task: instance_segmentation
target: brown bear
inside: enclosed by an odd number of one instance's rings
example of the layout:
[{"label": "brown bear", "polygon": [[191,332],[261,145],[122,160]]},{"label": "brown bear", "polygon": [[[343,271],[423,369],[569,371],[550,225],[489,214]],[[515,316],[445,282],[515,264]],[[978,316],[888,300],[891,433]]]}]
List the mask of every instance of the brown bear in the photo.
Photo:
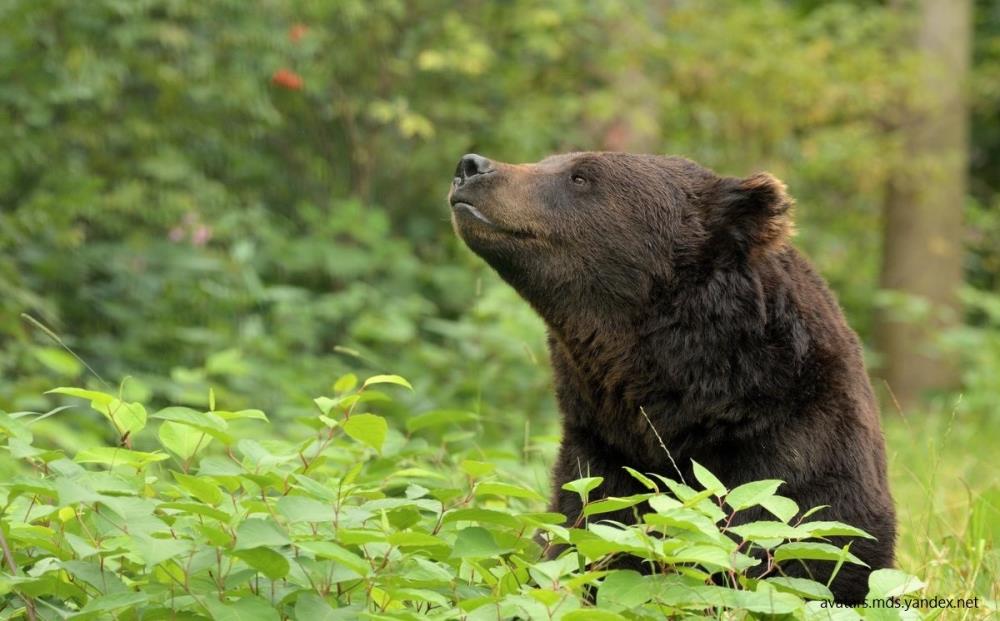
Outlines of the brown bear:
[{"label": "brown bear", "polygon": [[[488,262],[544,319],[562,422],[562,443],[555,467],[553,509],[574,520],[582,508],[577,494],[561,490],[563,483],[584,476],[602,476],[604,496],[623,496],[646,491],[623,467],[692,481],[692,459],[705,466],[729,488],[762,478],[784,480],[779,492],[795,500],[802,510],[829,505],[819,517],[861,527],[876,539],[854,539],[850,550],[870,566],[843,565],[831,586],[838,602],[863,602],[870,570],[892,565],[895,525],[878,412],[857,339],[824,281],[790,242],[792,202],[781,182],[766,172],[743,179],[721,176],[685,158],[603,152],[585,152],[552,156],[536,164],[511,165],[469,154],[459,161],[449,198],[454,228],[469,247]],[[834,562],[783,567],[785,575],[810,576],[826,583]],[[740,522],[772,518],[763,512],[737,512]],[[630,511],[613,517],[630,521]]]}]

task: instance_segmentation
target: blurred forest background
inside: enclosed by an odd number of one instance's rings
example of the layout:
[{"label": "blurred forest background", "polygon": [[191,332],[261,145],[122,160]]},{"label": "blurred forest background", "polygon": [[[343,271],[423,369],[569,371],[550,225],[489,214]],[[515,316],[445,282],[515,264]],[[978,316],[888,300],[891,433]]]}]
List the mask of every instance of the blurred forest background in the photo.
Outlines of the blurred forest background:
[{"label": "blurred forest background", "polygon": [[[56,402],[42,393],[57,385],[99,385],[101,381],[24,314],[47,326],[101,376],[137,401],[206,406],[210,385],[227,408],[260,407],[278,421],[295,419],[345,371],[401,373],[415,384],[411,406],[473,408],[487,420],[480,442],[516,445],[556,430],[542,324],[516,295],[454,239],[445,198],[456,160],[470,150],[506,161],[533,161],[557,151],[605,149],[681,154],[729,175],[769,170],[784,180],[797,200],[798,243],[834,287],[853,327],[860,333],[883,403],[903,530],[902,561],[912,572],[954,572],[975,583],[973,563],[1000,565],[992,544],[1000,525],[1000,477],[994,452],[1000,432],[1000,4],[993,0],[855,1],[441,1],[3,0],[0,14],[0,410],[48,410]],[[37,427],[65,447],[94,430],[70,414]]]}]

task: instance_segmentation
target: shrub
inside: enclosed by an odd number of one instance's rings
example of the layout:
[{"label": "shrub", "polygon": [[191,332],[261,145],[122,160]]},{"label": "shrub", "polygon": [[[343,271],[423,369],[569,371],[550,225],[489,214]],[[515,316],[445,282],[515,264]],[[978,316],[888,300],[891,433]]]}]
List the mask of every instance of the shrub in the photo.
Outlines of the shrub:
[{"label": "shrub", "polygon": [[[783,563],[822,558],[837,564],[861,562],[849,552],[824,540],[829,536],[868,537],[856,528],[830,521],[806,521],[793,501],[777,494],[781,481],[759,481],[728,490],[708,471],[695,464],[698,489],[658,475],[629,471],[650,491],[625,498],[600,497],[601,478],[583,478],[565,485],[584,499],[585,515],[574,525],[542,509],[542,494],[509,472],[503,458],[475,448],[469,437],[477,415],[463,411],[429,411],[399,421],[380,415],[391,391],[410,386],[401,376],[377,375],[361,383],[351,374],[335,382],[333,396],[315,398],[316,414],[296,421],[312,431],[285,430],[276,435],[261,410],[221,410],[210,393],[208,411],[173,406],[151,413],[140,403],[95,390],[60,388],[50,392],[85,401],[106,421],[112,441],[68,451],[35,445],[34,427],[53,415],[67,415],[65,406],[46,413],[0,413],[0,436],[24,472],[0,485],[4,572],[0,574],[3,618],[71,619],[214,619],[250,621],[288,619],[541,619],[750,618],[832,618],[858,618],[853,611],[823,608],[832,595],[824,583],[782,576]],[[892,569],[872,574],[872,596],[900,596],[922,587],[918,580]],[[775,519],[729,527],[733,513],[763,506]],[[650,575],[614,568],[613,561],[624,554],[646,559],[654,571]],[[601,520],[604,514],[629,508],[643,515],[634,527]],[[535,536],[567,548],[557,559],[547,561]],[[763,577],[747,577],[748,568],[766,563]],[[877,610],[880,619],[898,617],[897,611]]]}]

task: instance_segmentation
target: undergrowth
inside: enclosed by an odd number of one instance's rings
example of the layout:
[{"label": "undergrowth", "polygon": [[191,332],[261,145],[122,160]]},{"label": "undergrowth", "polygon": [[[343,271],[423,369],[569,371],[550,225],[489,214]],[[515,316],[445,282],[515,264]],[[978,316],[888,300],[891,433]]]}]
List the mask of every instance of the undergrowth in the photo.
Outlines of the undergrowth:
[{"label": "undergrowth", "polygon": [[[0,619],[214,619],[247,621],[289,619],[693,619],[697,618],[880,619],[920,618],[916,611],[902,608],[832,609],[828,584],[783,576],[783,568],[809,558],[841,566],[862,561],[825,538],[869,536],[850,525],[821,520],[821,508],[801,507],[779,494],[781,481],[759,481],[728,490],[709,472],[695,463],[696,488],[653,473],[630,472],[649,492],[623,498],[604,498],[599,477],[579,479],[565,486],[584,500],[584,518],[568,525],[562,515],[545,512],[542,494],[469,443],[478,418],[472,412],[441,410],[410,414],[403,420],[378,414],[394,390],[410,385],[400,376],[379,375],[360,382],[350,374],[335,382],[330,396],[315,399],[315,414],[296,421],[312,430],[301,438],[274,428],[261,410],[226,411],[210,395],[208,411],[173,406],[155,411],[107,392],[67,387],[50,391],[69,405],[84,399],[107,424],[106,442],[69,451],[38,443],[32,427],[51,416],[81,415],[63,406],[46,413],[0,413],[0,436],[22,473],[0,485],[4,569],[0,576]],[[872,573],[870,598],[904,598],[920,594],[921,580],[895,569]],[[762,506],[774,519],[729,527],[734,513]],[[647,575],[614,567],[622,555],[641,557],[652,571]],[[639,519],[633,527],[608,521],[601,516],[630,507]],[[542,546],[566,545],[566,552],[549,561]]]}]

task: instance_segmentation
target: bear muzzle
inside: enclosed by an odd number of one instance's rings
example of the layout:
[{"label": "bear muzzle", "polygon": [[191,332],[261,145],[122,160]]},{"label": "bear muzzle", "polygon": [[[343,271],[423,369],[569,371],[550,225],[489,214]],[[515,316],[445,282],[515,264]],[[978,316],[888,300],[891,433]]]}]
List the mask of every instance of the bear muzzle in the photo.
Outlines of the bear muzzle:
[{"label": "bear muzzle", "polygon": [[456,230],[468,242],[470,237],[494,237],[523,239],[536,237],[535,233],[527,227],[515,225],[518,202],[516,192],[512,192],[517,185],[514,178],[518,176],[519,167],[492,161],[477,154],[466,154],[459,161],[456,167],[448,197]]}]

